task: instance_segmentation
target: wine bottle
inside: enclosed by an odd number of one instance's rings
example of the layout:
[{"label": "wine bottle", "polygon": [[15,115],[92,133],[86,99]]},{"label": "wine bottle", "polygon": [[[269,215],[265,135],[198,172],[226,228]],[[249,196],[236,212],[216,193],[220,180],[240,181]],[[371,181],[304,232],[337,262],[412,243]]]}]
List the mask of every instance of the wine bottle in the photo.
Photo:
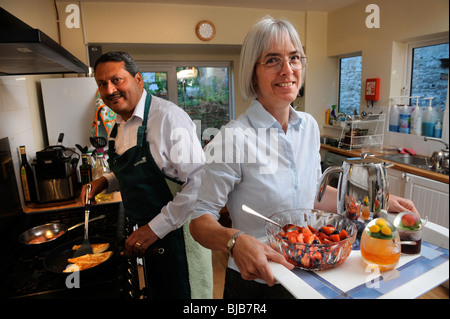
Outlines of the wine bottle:
[{"label": "wine bottle", "polygon": [[28,162],[26,154],[25,146],[20,146],[21,162],[20,173],[22,184],[24,199],[26,203],[36,202],[37,198],[36,186],[35,185],[33,172]]},{"label": "wine bottle", "polygon": [[90,163],[89,164],[89,159],[87,154],[82,154],[82,163],[80,166],[80,173],[82,186],[83,185],[90,183],[92,180],[92,167]]}]

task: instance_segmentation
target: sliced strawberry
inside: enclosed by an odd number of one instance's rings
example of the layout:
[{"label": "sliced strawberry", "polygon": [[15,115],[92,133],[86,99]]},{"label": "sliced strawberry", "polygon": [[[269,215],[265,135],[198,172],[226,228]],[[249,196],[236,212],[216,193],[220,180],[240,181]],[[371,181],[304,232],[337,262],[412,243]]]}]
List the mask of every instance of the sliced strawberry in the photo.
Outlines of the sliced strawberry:
[{"label": "sliced strawberry", "polygon": [[301,263],[304,267],[309,268],[310,264],[310,258],[309,254],[305,253],[302,257],[301,259]]},{"label": "sliced strawberry", "polygon": [[308,225],[309,230],[314,234],[316,234],[316,236],[319,232],[319,231],[312,227],[313,226]]},{"label": "sliced strawberry", "polygon": [[331,226],[326,226],[322,227],[322,230],[325,234],[330,235],[335,231],[335,227]]},{"label": "sliced strawberry", "polygon": [[322,254],[318,251],[316,251],[316,252],[312,254],[312,258],[316,260],[322,260]]},{"label": "sliced strawberry", "polygon": [[341,240],[345,239],[349,237],[346,231],[343,229],[339,234],[340,240]]},{"label": "sliced strawberry", "polygon": [[318,236],[319,239],[322,243],[324,240],[325,239],[329,239],[329,236],[323,232],[320,232]]},{"label": "sliced strawberry", "polygon": [[313,234],[309,228],[307,227],[303,227],[302,232],[305,236],[309,236],[313,235]]},{"label": "sliced strawberry", "polygon": [[295,240],[299,243],[304,243],[304,237],[303,233],[299,234],[298,233],[297,240]]},{"label": "sliced strawberry", "polygon": [[333,235],[331,235],[330,238],[333,242],[339,242],[340,240],[340,239],[339,235],[335,234]]}]

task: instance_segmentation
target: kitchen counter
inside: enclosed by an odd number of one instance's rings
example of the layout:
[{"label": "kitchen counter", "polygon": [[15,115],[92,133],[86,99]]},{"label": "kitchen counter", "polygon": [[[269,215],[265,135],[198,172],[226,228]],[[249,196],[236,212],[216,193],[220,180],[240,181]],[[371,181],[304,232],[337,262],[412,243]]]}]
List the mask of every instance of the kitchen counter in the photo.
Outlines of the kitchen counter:
[{"label": "kitchen counter", "polygon": [[[422,169],[409,165],[389,161],[382,159],[385,161],[394,164],[393,169],[395,169],[416,175],[431,179],[448,184],[449,184],[449,176],[447,175],[441,174],[434,172]],[[351,157],[360,157],[361,150],[347,150],[325,144],[321,144],[321,149],[325,150],[346,156]],[[384,155],[395,153],[396,152],[388,151],[387,152],[375,153],[375,156],[379,156]]]},{"label": "kitchen counter", "polygon": [[[79,197],[78,197],[73,200],[69,201],[41,204],[32,204],[26,205],[23,209],[24,213],[30,214],[44,212],[48,212],[66,210],[74,209],[82,207],[81,201]],[[114,192],[111,200],[99,202],[95,205],[101,205],[114,203],[121,202],[122,200],[120,192]]]},{"label": "kitchen counter", "polygon": [[402,254],[397,268],[392,271],[380,273],[368,268],[363,261],[359,249],[355,248],[343,264],[335,268],[321,271],[307,271],[299,269],[289,270],[283,266],[273,262],[269,263],[277,280],[297,298],[302,299],[376,299],[397,299],[416,298],[437,286],[449,280],[449,253],[448,248],[449,230],[441,226],[428,222],[423,229],[423,240],[420,254],[412,255]]}]

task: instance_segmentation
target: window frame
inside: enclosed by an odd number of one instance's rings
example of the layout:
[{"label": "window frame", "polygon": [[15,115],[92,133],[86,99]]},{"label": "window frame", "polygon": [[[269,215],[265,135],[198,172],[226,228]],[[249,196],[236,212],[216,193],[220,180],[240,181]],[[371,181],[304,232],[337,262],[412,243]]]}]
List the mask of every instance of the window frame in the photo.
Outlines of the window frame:
[{"label": "window frame", "polygon": [[[354,53],[341,55],[336,58],[338,58],[337,62],[338,74],[337,98],[337,108],[338,114],[340,111],[340,107],[341,107],[340,103],[341,91],[341,71],[342,59],[345,59],[355,57],[361,57],[361,70],[362,68],[362,59],[363,57],[362,52],[356,52]],[[360,102],[358,106],[357,112],[359,115],[359,109],[361,105],[361,90],[363,89],[362,80],[361,81],[360,98]],[[361,80],[362,78],[362,69],[361,71]],[[350,114],[348,115],[352,115],[354,114]]]},{"label": "window frame", "polygon": [[179,106],[177,86],[177,76],[176,71],[177,67],[207,67],[228,68],[230,110],[229,111],[229,120],[234,119],[235,112],[234,93],[234,81],[232,75],[232,62],[228,61],[169,61],[171,62],[163,61],[135,61],[139,68],[140,72],[167,72],[167,82],[169,100]]},{"label": "window frame", "polygon": [[[449,35],[448,33],[445,35],[437,36],[426,38],[428,39],[423,39],[415,41],[407,42],[406,45],[406,63],[404,79],[403,94],[405,96],[411,96],[412,75],[413,53],[413,49],[418,48],[448,43],[449,43]],[[448,86],[447,89],[448,92]]]}]

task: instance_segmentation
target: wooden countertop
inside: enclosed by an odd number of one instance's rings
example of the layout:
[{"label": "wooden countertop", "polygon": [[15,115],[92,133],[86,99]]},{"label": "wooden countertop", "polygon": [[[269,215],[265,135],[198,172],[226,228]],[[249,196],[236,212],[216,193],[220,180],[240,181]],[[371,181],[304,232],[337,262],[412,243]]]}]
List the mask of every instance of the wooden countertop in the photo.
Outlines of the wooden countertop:
[{"label": "wooden countertop", "polygon": [[[395,169],[416,175],[431,179],[448,184],[449,184],[449,176],[447,175],[441,174],[434,172],[422,169],[409,165],[392,162],[384,159],[382,160],[394,164],[393,169]],[[326,150],[346,156],[353,157],[360,157],[361,150],[346,150],[328,145],[324,144],[321,144],[321,149]],[[391,154],[395,152],[388,152],[376,153],[375,152],[375,156],[381,156]]]},{"label": "wooden countertop", "polygon": [[[79,197],[78,197],[73,200],[69,201],[51,203],[41,204],[31,204],[23,206],[23,212],[29,214],[54,211],[75,209],[83,207],[81,201]],[[111,200],[99,202],[95,205],[101,205],[121,202],[122,200],[120,192],[114,192]]]}]

